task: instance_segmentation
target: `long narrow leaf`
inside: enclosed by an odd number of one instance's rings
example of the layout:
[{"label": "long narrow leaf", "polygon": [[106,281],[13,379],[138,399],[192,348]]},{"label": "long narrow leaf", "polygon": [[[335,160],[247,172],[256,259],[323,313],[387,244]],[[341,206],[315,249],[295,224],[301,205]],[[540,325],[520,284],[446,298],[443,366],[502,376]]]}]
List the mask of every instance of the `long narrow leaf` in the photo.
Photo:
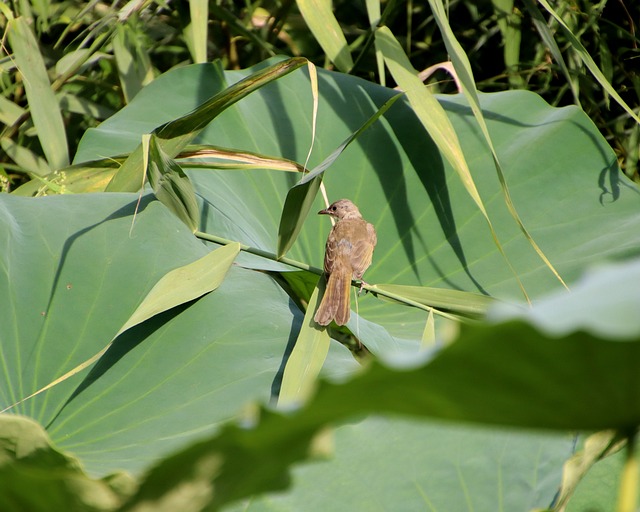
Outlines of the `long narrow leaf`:
[{"label": "long narrow leaf", "polygon": [[602,73],[593,59],[576,36],[571,31],[561,18],[546,0],[537,0],[556,20],[563,31],[569,42],[576,53],[599,83],[615,100],[636,122],[640,124],[640,117],[629,107]]},{"label": "long narrow leaf", "polygon": [[[381,8],[379,0],[366,0],[366,4],[368,19],[373,36],[373,34],[381,20]],[[386,84],[386,77],[384,65],[384,59],[382,54],[377,47],[375,49],[376,63],[380,85],[385,86]]]},{"label": "long narrow leaf", "polygon": [[150,59],[148,53],[142,46],[133,28],[128,24],[117,24],[112,44],[119,77],[126,103],[129,103],[133,98],[142,88],[145,85],[153,79],[153,72]]},{"label": "long narrow leaf", "polygon": [[309,28],[329,59],[334,63],[339,70],[346,73],[350,71],[353,66],[353,62],[346,39],[338,22],[332,11],[332,4],[331,0],[297,0],[298,8]]},{"label": "long narrow leaf", "polygon": [[320,279],[319,284],[315,289],[310,299],[302,326],[293,349],[287,361],[284,371],[278,401],[279,408],[290,408],[301,405],[304,401],[310,397],[329,350],[330,336],[325,328],[319,328],[313,319],[319,300],[324,290],[324,279]]},{"label": "long narrow leaf", "polygon": [[240,250],[240,246],[237,242],[221,247],[209,253],[203,257],[189,264],[171,271],[161,278],[118,332],[116,338],[126,330],[147,320],[158,314],[202,296],[218,288],[224,280],[228,271]]},{"label": "long narrow leaf", "polygon": [[2,148],[11,159],[23,169],[38,176],[44,176],[50,173],[51,169],[44,159],[26,147],[18,144],[12,139],[8,138],[4,138],[0,140],[0,144]]},{"label": "long narrow leaf", "polygon": [[290,172],[303,172],[304,167],[296,162],[287,158],[265,155],[247,151],[243,151],[208,145],[191,145],[175,157],[177,159],[187,161],[189,168],[205,167],[209,168],[226,169],[263,169],[276,170]]},{"label": "long narrow leaf", "polygon": [[[215,95],[188,114],[180,118],[165,124],[152,131],[159,138],[158,142],[163,151],[172,159],[183,149],[214,119],[229,107],[249,94],[269,83],[293,71],[306,64],[307,60],[303,58],[292,58],[282,62],[275,64],[240,81]],[[143,164],[143,157],[142,146],[139,146],[127,159],[119,171],[108,185],[106,191],[125,191],[134,192],[139,190],[142,182]]]},{"label": "long narrow leaf", "polygon": [[547,23],[544,19],[540,11],[535,4],[534,0],[525,0],[525,5],[532,19],[534,25],[540,36],[556,62],[559,66],[569,85],[576,105],[580,106],[579,95],[578,81],[572,77],[561,51]]},{"label": "long narrow leaf", "polygon": [[317,119],[319,96],[317,70],[314,64],[309,61],[308,64],[308,69],[310,81],[310,89],[312,96],[312,125],[311,142],[309,146],[309,150],[303,166],[304,170],[306,171],[312,153],[316,138]]},{"label": "long narrow leaf", "polygon": [[25,113],[25,109],[24,109],[3,96],[0,96],[0,123],[7,125],[12,125]]},{"label": "long narrow leaf", "polygon": [[496,245],[516,279],[524,295],[528,299],[527,293],[500,242],[474,182],[456,133],[447,115],[442,107],[431,92],[424,86],[400,45],[391,32],[387,27],[381,27],[376,33],[376,43],[383,53],[387,66],[397,83],[405,92],[417,116],[443,155],[459,176],[467,191],[484,217]]},{"label": "long narrow leaf", "polygon": [[461,314],[482,315],[487,311],[488,307],[496,302],[492,297],[476,293],[450,289],[404,285],[386,284],[375,284],[375,290],[381,290],[429,306]]},{"label": "long narrow leaf", "polygon": [[14,59],[22,75],[31,114],[43,151],[50,166],[54,170],[69,166],[69,159],[65,127],[57,100],[53,91],[47,74],[47,70],[38,47],[38,44],[25,18],[16,18],[8,22],[8,38],[14,53]]},{"label": "long narrow leaf", "polygon": [[433,310],[430,310],[428,314],[424,329],[423,334],[421,341],[421,349],[425,350],[434,347],[436,342],[435,324],[435,320]]},{"label": "long narrow leaf", "polygon": [[514,0],[491,0],[497,17],[497,23],[502,35],[504,62],[508,73],[508,77],[510,85],[515,88],[524,88],[526,84],[522,77],[518,72],[518,68],[520,61],[521,27],[520,16],[514,12]]},{"label": "long narrow leaf", "polygon": [[190,0],[189,4],[190,16],[191,20],[188,29],[188,38],[191,44],[189,45],[194,63],[203,63],[207,62],[208,27],[209,17],[208,0]]},{"label": "long narrow leaf", "polygon": [[564,281],[525,227],[516,209],[511,197],[504,173],[487,127],[479,102],[478,94],[472,72],[470,63],[466,54],[455,37],[446,17],[442,0],[429,0],[432,9],[446,46],[459,79],[461,86],[492,155],[506,206],[523,234],[527,239],[535,251],[559,281],[566,287]]},{"label": "long narrow leaf", "polygon": [[155,136],[151,135],[149,142],[147,177],[156,197],[194,232],[197,230],[200,217],[195,191],[189,178],[175,161],[163,152]]},{"label": "long narrow leaf", "polygon": [[398,94],[391,98],[354,132],[337,148],[287,193],[279,225],[277,249],[278,258],[284,256],[294,243],[300,231],[313,202],[320,185],[324,171],[341,155],[343,151],[393,105],[402,95]]}]

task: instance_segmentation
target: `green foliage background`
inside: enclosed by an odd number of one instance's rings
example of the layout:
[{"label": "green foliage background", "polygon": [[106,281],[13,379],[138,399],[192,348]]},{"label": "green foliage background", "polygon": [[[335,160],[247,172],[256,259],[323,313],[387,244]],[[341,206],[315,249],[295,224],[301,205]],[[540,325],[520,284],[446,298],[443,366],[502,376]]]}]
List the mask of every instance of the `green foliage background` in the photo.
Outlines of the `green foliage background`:
[{"label": "green foliage background", "polygon": [[[640,420],[638,371],[640,332],[637,313],[639,272],[638,110],[640,86],[637,69],[636,3],[615,2],[395,2],[157,2],[141,0],[127,3],[15,2],[0,5],[0,22],[4,30],[0,104],[1,184],[1,221],[0,326],[0,499],[2,510],[330,510],[637,510],[636,433]],[[380,242],[356,311],[345,329],[318,329],[310,319],[322,287],[318,280],[327,225],[315,217],[323,190],[353,199],[377,228]],[[454,75],[439,68],[416,89],[412,74],[452,58]],[[573,291],[568,294],[541,255],[547,258]],[[312,138],[312,109],[318,107],[317,134]],[[408,94],[396,97],[394,79]],[[302,56],[324,69],[316,73]],[[312,172],[299,179],[305,161]]]}]

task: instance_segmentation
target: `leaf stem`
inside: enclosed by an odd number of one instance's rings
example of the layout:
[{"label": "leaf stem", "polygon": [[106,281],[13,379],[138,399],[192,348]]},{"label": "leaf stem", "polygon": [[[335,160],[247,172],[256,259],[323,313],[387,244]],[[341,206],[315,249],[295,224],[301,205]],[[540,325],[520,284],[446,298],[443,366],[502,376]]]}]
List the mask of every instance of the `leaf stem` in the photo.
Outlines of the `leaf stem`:
[{"label": "leaf stem", "polygon": [[385,297],[425,311],[430,312],[455,321],[467,320],[466,318],[442,311],[435,308],[400,295],[377,288],[375,285],[371,285],[363,283],[362,288],[376,295],[381,295]]},{"label": "leaf stem", "polygon": [[[357,283],[356,286],[360,287],[376,295],[380,295],[393,300],[428,312],[432,312],[446,318],[459,321],[464,319],[462,317],[452,314],[444,312],[427,305],[393,293],[379,289],[374,285],[370,285],[366,283]],[[255,255],[274,261],[282,263],[302,270],[311,272],[320,276],[324,273],[321,269],[293,259],[285,257],[277,258],[275,253],[240,243],[240,250]],[[223,245],[234,243],[238,241],[228,239],[200,231],[195,231],[194,235],[198,238]]]},{"label": "leaf stem", "polygon": [[[311,272],[318,275],[322,275],[324,270],[286,257],[282,257],[278,259],[275,253],[240,243],[240,250],[252,254],[274,261],[286,264],[299,269]],[[228,239],[199,231],[195,231],[195,236],[201,239],[224,245],[228,245],[237,241]]]}]

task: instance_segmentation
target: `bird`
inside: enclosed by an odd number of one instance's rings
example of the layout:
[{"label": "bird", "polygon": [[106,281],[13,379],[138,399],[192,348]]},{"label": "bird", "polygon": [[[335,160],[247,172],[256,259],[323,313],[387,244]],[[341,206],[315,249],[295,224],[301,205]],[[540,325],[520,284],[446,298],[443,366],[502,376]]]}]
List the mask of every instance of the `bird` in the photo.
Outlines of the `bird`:
[{"label": "bird", "polygon": [[314,317],[314,321],[321,326],[328,326],[333,319],[338,326],[345,325],[350,319],[350,288],[352,279],[361,280],[366,269],[371,265],[373,252],[377,239],[376,231],[372,224],[364,220],[357,206],[348,199],[341,199],[331,204],[328,208],[318,211],[319,215],[329,215],[337,220],[329,233],[325,247],[324,270],[327,279],[327,283],[323,297]]}]

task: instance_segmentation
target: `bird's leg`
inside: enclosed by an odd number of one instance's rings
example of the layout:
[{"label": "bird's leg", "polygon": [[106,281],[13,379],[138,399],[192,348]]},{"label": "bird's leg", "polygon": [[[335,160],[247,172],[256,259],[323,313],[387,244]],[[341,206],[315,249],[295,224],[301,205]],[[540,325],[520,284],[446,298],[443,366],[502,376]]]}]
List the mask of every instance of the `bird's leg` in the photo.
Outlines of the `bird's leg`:
[{"label": "bird's leg", "polygon": [[358,292],[358,296],[359,295],[362,293],[364,285],[365,286],[370,286],[369,284],[364,281],[365,280],[360,279],[360,284]]}]

